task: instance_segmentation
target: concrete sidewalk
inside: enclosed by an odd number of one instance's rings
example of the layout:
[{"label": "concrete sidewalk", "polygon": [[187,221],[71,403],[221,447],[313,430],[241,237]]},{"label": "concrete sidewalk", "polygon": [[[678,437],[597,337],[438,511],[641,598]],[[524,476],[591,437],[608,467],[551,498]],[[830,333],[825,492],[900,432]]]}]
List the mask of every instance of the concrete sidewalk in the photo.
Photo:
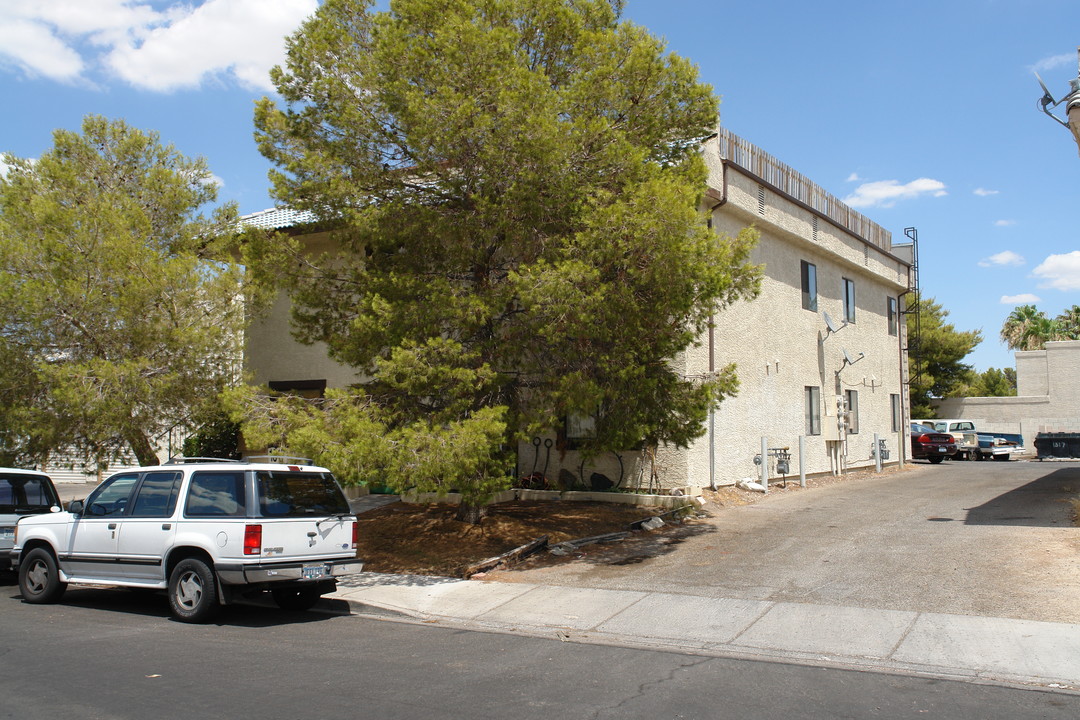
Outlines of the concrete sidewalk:
[{"label": "concrete sidewalk", "polygon": [[916,673],[966,680],[1029,684],[1080,691],[1080,625],[942,614],[712,598],[689,595],[459,580],[448,578],[364,573],[340,580],[337,592],[325,598],[345,603],[352,613],[426,622],[484,631],[509,632],[580,642],[640,646],[710,655],[774,660],[870,670]]}]

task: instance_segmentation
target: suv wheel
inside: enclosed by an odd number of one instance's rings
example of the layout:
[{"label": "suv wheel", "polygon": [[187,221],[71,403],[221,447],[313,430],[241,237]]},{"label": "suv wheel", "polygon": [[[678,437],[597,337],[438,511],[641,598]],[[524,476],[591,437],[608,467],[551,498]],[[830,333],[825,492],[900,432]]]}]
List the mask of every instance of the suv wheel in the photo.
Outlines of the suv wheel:
[{"label": "suv wheel", "polygon": [[68,584],[61,582],[57,563],[52,553],[43,548],[36,548],[29,551],[19,564],[19,588],[25,602],[38,604],[55,602],[62,596]]},{"label": "suv wheel", "polygon": [[316,586],[309,587],[275,588],[271,590],[274,601],[282,610],[297,611],[303,611],[312,608],[318,601],[322,594],[320,588]]},{"label": "suv wheel", "polygon": [[217,609],[217,590],[213,573],[203,561],[192,557],[179,562],[170,574],[168,590],[170,607],[174,617],[183,622],[198,623],[207,621]]}]

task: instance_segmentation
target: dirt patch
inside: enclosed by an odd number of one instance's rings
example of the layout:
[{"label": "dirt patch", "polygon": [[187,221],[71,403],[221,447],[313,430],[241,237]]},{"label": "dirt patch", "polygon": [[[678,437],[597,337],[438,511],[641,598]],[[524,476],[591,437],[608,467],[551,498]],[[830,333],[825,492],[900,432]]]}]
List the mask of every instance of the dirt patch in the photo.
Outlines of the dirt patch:
[{"label": "dirt patch", "polygon": [[502,554],[547,534],[550,544],[597,535],[628,530],[631,523],[664,511],[663,509],[610,503],[576,502],[517,502],[494,505],[479,526],[467,525],[454,519],[456,507],[445,505],[413,505],[397,502],[358,515],[359,533],[358,556],[364,560],[366,572],[460,576],[466,567],[482,560]]},{"label": "dirt patch", "polygon": [[[550,544],[627,530],[632,522],[663,513],[667,509],[598,502],[515,502],[493,505],[479,527],[454,521],[455,507],[447,505],[414,505],[397,502],[360,514],[358,556],[365,561],[365,570],[373,572],[461,577],[467,567],[519,547],[546,534]],[[707,518],[726,507],[747,505],[786,493],[803,491],[797,478],[786,483],[771,481],[769,495],[732,487],[703,491],[706,507],[684,520],[665,515],[665,524],[657,530],[633,532],[625,541],[576,547],[569,555],[558,556],[543,552],[531,556],[516,567],[525,569],[569,563],[584,559],[607,564],[626,565],[675,551],[687,537],[714,531]],[[807,479],[807,489],[868,478],[897,471],[887,467],[880,475],[871,471],[851,472],[841,476],[826,475]],[[510,574],[500,571],[487,574],[490,579],[507,580]]]}]

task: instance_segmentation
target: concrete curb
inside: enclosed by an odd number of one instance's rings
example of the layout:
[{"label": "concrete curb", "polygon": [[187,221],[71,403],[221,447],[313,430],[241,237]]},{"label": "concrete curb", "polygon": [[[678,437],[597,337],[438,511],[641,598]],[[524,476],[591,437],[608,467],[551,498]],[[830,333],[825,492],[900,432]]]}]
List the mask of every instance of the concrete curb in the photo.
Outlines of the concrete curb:
[{"label": "concrete curb", "polygon": [[561,587],[408,576],[384,576],[365,573],[361,581],[326,598],[341,602],[352,614],[404,622],[428,623],[480,631],[518,634],[564,641],[628,646],[701,655],[919,675],[978,682],[1041,687],[1080,694],[1080,625],[928,613],[715,598],[664,593]]}]

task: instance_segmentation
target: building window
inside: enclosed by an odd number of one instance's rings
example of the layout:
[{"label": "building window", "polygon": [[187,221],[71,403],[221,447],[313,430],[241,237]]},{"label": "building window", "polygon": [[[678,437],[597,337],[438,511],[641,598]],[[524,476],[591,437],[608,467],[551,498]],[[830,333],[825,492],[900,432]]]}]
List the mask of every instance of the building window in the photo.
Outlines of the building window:
[{"label": "building window", "polygon": [[805,430],[807,435],[821,435],[821,417],[820,394],[820,388],[815,386],[806,386],[804,394],[805,404]]},{"label": "building window", "polygon": [[844,394],[847,417],[846,419],[847,431],[850,434],[858,434],[859,430],[858,395],[858,391],[849,389]]},{"label": "building window", "polygon": [[327,384],[325,379],[317,380],[300,380],[278,381],[269,381],[268,385],[271,391],[294,395],[310,399],[318,399],[324,397]]},{"label": "building window", "polygon": [[843,309],[845,322],[850,323],[855,323],[855,288],[854,281],[848,278],[843,278]]},{"label": "building window", "polygon": [[764,216],[765,214],[766,202],[765,204],[766,193],[764,185],[758,184],[758,211],[759,215]]},{"label": "building window", "polygon": [[887,307],[888,329],[889,335],[893,336],[897,336],[898,332],[898,310],[897,299],[891,296],[887,298]]},{"label": "building window", "polygon": [[575,413],[571,413],[566,416],[565,427],[565,432],[567,439],[576,445],[584,441],[594,438],[596,434],[596,415],[586,415]]},{"label": "building window", "polygon": [[818,308],[817,295],[817,287],[816,266],[806,261],[801,261],[802,308],[816,312]]},{"label": "building window", "polygon": [[900,432],[902,424],[901,414],[902,408],[899,394],[891,394],[890,397],[891,402],[892,432]]}]

